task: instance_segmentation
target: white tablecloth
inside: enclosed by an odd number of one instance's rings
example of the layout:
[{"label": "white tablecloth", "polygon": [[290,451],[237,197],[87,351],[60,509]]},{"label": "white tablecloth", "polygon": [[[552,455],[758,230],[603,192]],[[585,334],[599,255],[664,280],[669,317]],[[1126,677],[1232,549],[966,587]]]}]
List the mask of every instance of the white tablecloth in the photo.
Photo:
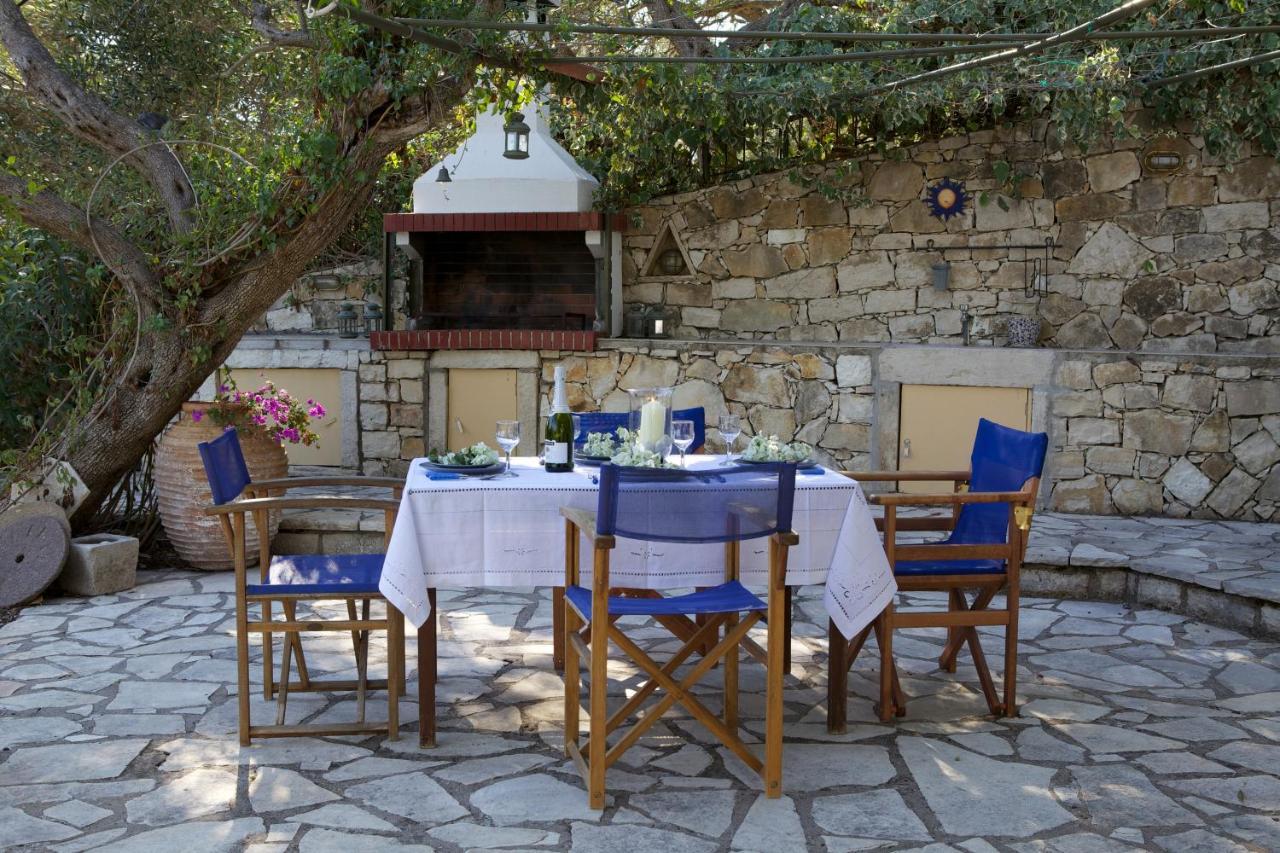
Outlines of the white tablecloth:
[{"label": "white tablecloth", "polygon": [[[596,509],[598,488],[593,468],[578,466],[573,473],[548,474],[534,458],[515,458],[516,478],[430,480],[421,459],[412,463],[386,557],[380,585],[382,593],[418,627],[428,619],[427,588],[561,586],[564,582],[564,523],[561,506]],[[845,636],[852,637],[874,618],[897,590],[860,485],[845,476],[825,471],[798,474],[792,526],[801,541],[790,549],[787,585],[826,584],[826,608]],[[723,583],[723,545],[685,545],[620,539],[610,561],[610,585],[661,590]],[[744,541],[739,574],[744,584],[760,588],[768,579],[767,539]],[[689,457],[690,468],[717,466],[722,457]],[[584,581],[589,575],[591,550],[582,547]]]}]

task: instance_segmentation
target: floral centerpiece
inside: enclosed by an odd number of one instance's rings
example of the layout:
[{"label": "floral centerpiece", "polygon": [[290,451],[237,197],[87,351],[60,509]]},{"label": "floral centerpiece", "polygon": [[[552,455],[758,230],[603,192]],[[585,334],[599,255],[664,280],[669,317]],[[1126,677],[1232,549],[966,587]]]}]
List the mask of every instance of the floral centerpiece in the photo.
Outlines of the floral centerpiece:
[{"label": "floral centerpiece", "polygon": [[590,432],[586,437],[581,452],[584,456],[594,459],[611,458],[618,450],[618,442],[614,432]]},{"label": "floral centerpiece", "polygon": [[748,462],[782,462],[799,463],[807,461],[812,451],[811,446],[803,442],[785,442],[775,435],[764,436],[758,435],[752,437],[748,446],[741,455],[741,459]]},{"label": "floral centerpiece", "polygon": [[637,433],[624,428],[619,428],[617,432],[619,447],[610,460],[613,464],[621,466],[656,468],[672,468],[676,467],[668,461],[662,453],[650,450],[638,440]]},{"label": "floral centerpiece", "polygon": [[234,427],[243,430],[259,429],[277,443],[301,444],[308,447],[318,444],[319,438],[311,426],[311,419],[325,417],[325,407],[311,398],[303,402],[269,380],[255,391],[241,391],[231,377],[227,377],[218,387],[215,399],[204,411],[192,411],[192,419],[198,423],[206,412],[214,422],[225,428]]}]

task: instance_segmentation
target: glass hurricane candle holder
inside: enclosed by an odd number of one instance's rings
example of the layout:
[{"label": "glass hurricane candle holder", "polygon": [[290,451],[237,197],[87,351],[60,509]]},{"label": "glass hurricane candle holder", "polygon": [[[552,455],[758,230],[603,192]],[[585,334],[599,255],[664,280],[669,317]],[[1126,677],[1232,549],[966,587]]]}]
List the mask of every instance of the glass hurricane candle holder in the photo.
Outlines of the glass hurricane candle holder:
[{"label": "glass hurricane candle holder", "polygon": [[641,449],[666,456],[672,448],[672,387],[663,388],[641,388],[629,390],[630,406],[629,427],[637,444]]}]

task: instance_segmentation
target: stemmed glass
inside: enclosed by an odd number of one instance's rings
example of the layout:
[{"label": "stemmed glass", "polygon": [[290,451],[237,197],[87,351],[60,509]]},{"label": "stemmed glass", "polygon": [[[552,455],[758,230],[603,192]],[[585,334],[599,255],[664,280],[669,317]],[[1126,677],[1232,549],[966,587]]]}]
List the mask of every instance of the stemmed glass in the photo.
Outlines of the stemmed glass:
[{"label": "stemmed glass", "polygon": [[521,437],[520,422],[516,420],[499,420],[496,424],[496,441],[506,454],[506,465],[503,476],[515,476],[511,470],[511,452],[520,442]]},{"label": "stemmed glass", "polygon": [[718,421],[718,428],[725,441],[726,451],[725,465],[731,464],[733,455],[732,451],[733,445],[742,431],[739,416],[731,414],[720,414]]},{"label": "stemmed glass", "polygon": [[695,439],[695,426],[692,420],[672,420],[672,441],[679,450],[682,468],[686,467],[684,455]]}]

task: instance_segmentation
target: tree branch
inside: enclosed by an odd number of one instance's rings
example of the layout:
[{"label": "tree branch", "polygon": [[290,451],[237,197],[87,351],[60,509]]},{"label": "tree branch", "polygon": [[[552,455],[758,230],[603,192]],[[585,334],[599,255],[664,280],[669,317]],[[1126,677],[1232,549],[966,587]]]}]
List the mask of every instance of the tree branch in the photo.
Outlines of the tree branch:
[{"label": "tree branch", "polygon": [[67,242],[102,260],[123,285],[134,293],[143,304],[155,306],[164,296],[160,278],[143,252],[112,225],[96,217],[92,221],[92,234],[84,210],[47,191],[31,192],[25,179],[0,171],[0,195],[8,199],[24,222]]},{"label": "tree branch", "polygon": [[36,36],[13,0],[0,0],[0,40],[22,77],[28,92],[57,116],[73,134],[115,157],[121,157],[151,184],[166,208],[171,225],[177,230],[184,231],[191,227],[195,196],[181,163],[167,146],[147,144],[153,141],[136,122],[116,114],[97,96],[83,89],[61,70],[45,46]]},{"label": "tree branch", "polygon": [[676,28],[690,31],[689,38],[678,36],[668,37],[681,56],[692,57],[710,56],[713,52],[713,48],[709,40],[700,34],[703,28],[695,21],[683,13],[677,10],[671,0],[643,0],[648,9],[654,26]]},{"label": "tree branch", "polygon": [[269,4],[260,0],[255,0],[252,5],[251,22],[255,30],[274,45],[283,47],[304,48],[317,48],[317,43],[305,26],[305,16],[303,20],[302,29],[294,30],[283,29],[274,22],[272,10]]}]

